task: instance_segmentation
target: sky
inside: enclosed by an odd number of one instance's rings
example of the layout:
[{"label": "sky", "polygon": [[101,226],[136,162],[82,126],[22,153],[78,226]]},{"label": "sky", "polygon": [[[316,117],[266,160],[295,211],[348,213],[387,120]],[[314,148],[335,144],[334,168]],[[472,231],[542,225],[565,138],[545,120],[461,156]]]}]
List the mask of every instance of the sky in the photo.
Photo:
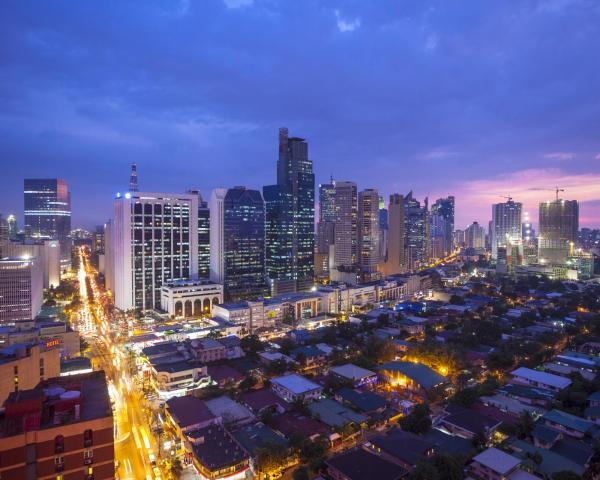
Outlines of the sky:
[{"label": "sky", "polygon": [[73,225],[89,228],[110,218],[115,193],[127,189],[130,163],[137,162],[140,189],[148,191],[183,191],[193,187],[208,196],[212,188],[240,185],[258,188],[275,182],[278,127],[287,126],[291,135],[307,138],[318,184],[333,178],[357,181],[359,188],[378,188],[382,195],[412,191],[418,199],[456,196],[456,228],[462,228],[474,220],[487,225],[493,204],[508,196],[523,202],[535,221],[538,202],[553,198],[555,185],[565,189],[564,198],[581,200],[580,225],[600,228],[600,2],[596,0],[464,0],[459,2],[416,0],[287,0],[107,1],[5,0],[0,3],[0,213],[23,213],[22,181],[27,177],[59,177],[68,180],[72,194]]}]

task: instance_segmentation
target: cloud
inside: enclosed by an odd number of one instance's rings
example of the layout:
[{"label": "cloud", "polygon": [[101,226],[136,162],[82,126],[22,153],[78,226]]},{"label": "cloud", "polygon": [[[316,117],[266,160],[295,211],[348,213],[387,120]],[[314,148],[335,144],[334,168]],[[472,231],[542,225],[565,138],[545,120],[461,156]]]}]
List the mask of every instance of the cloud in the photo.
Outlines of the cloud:
[{"label": "cloud", "polygon": [[335,14],[337,22],[337,27],[340,32],[351,32],[357,30],[361,25],[361,19],[362,18],[358,17],[352,20],[349,20],[342,18],[339,10],[335,10]]},{"label": "cloud", "polygon": [[253,5],[254,1],[255,0],[223,0],[223,1],[227,8],[232,9],[236,9]]},{"label": "cloud", "polygon": [[552,153],[547,153],[543,155],[543,158],[551,160],[558,160],[562,161],[571,160],[575,158],[576,154],[572,152],[550,152]]},{"label": "cloud", "polygon": [[594,158],[597,160],[600,160],[600,153],[596,154]]}]

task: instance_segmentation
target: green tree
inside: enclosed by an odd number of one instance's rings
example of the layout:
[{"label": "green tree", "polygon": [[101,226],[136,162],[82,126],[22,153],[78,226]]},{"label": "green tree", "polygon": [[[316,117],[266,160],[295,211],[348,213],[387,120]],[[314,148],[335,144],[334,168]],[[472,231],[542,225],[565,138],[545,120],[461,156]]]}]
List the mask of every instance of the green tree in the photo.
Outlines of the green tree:
[{"label": "green tree", "polygon": [[309,473],[308,469],[304,466],[300,466],[293,472],[292,477],[293,480],[309,480]]},{"label": "green tree", "polygon": [[464,461],[446,453],[436,455],[431,462],[437,470],[440,478],[444,480],[464,480]]},{"label": "green tree", "polygon": [[560,471],[553,474],[552,477],[553,480],[581,480],[582,477],[574,473],[575,472],[564,470],[566,471]]},{"label": "green tree", "polygon": [[410,476],[408,480],[443,480],[440,476],[438,471],[436,467],[430,463],[425,461],[419,461],[416,466],[416,467]]},{"label": "green tree", "polygon": [[520,416],[518,422],[516,426],[517,430],[517,435],[520,439],[524,439],[530,435],[534,428],[534,421],[531,415],[528,411],[523,411]]},{"label": "green tree", "polygon": [[399,423],[402,429],[417,434],[425,434],[431,427],[430,409],[427,403],[423,403],[415,406],[410,414],[400,419]]}]

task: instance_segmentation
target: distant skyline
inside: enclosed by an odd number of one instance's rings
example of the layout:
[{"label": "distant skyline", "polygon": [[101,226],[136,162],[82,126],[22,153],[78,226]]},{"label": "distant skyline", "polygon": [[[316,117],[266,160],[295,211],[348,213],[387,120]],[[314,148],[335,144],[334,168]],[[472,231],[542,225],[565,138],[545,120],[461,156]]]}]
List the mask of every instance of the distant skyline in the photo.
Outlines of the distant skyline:
[{"label": "distant skyline", "polygon": [[456,196],[456,228],[463,228],[475,220],[487,228],[492,203],[502,202],[501,194],[513,196],[537,224],[537,202],[553,199],[556,184],[567,191],[560,196],[581,201],[580,226],[600,227],[600,63],[595,59],[600,48],[600,2],[589,0],[555,0],[522,2],[442,1],[341,1],[205,0],[201,2],[115,2],[108,7],[92,2],[41,2],[13,0],[0,3],[0,156],[2,160],[1,214],[16,213],[23,227],[23,178],[64,178],[72,193],[73,227],[99,225],[111,216],[114,193],[128,189],[131,162],[138,164],[140,190],[177,192],[196,187],[207,198],[212,188],[242,185],[257,189],[275,182],[278,128],[286,125],[291,135],[307,138],[318,185],[333,178],[358,182],[359,189],[377,188],[384,197],[413,190],[416,199]]}]

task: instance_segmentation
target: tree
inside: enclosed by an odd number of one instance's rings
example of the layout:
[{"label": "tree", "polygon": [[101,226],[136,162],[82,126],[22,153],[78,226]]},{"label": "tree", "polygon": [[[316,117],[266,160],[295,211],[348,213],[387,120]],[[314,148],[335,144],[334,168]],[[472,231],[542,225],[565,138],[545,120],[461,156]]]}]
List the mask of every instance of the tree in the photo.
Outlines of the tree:
[{"label": "tree", "polygon": [[517,435],[521,440],[529,436],[533,430],[534,426],[534,421],[531,415],[528,411],[523,411],[520,416],[518,422],[516,426],[517,430]]},{"label": "tree", "polygon": [[241,382],[239,386],[240,389],[245,392],[251,389],[256,385],[257,381],[255,377],[251,375],[247,375]]},{"label": "tree", "polygon": [[180,477],[183,472],[183,466],[179,458],[175,457],[170,462],[169,467],[169,471],[172,476],[176,479]]},{"label": "tree", "polygon": [[307,468],[303,466],[300,466],[293,472],[292,477],[293,480],[309,480],[309,473]]},{"label": "tree", "polygon": [[560,471],[553,474],[552,477],[553,480],[580,480],[582,477],[574,473],[575,472],[564,470],[566,471]]},{"label": "tree", "polygon": [[437,470],[440,478],[444,480],[461,480],[464,478],[463,461],[453,456],[446,453],[438,454],[433,458],[432,463]]},{"label": "tree", "polygon": [[416,466],[416,467],[410,476],[408,480],[442,480],[435,466],[425,461],[419,461]]},{"label": "tree", "polygon": [[277,470],[281,468],[285,465],[288,454],[289,453],[287,449],[283,448],[279,445],[269,443],[262,447],[256,450],[255,455],[257,468],[263,472],[267,472]]},{"label": "tree", "polygon": [[240,344],[241,348],[243,349],[247,356],[252,357],[256,357],[257,353],[265,349],[263,344],[256,335],[249,335],[241,339]]},{"label": "tree", "polygon": [[424,403],[415,406],[410,414],[400,419],[399,423],[402,429],[417,434],[424,434],[430,429],[431,425],[430,410],[428,404]]},{"label": "tree", "polygon": [[449,302],[450,304],[457,305],[463,305],[465,304],[465,300],[460,296],[454,294],[450,296]]}]

